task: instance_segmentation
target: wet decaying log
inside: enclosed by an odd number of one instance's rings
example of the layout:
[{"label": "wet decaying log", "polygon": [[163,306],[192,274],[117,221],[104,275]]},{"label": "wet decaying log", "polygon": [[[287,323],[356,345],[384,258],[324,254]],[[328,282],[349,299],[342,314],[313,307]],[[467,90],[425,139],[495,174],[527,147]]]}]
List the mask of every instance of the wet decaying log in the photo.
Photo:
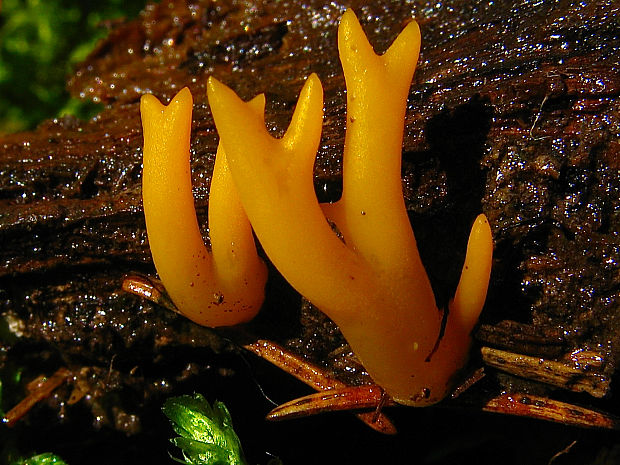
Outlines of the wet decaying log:
[{"label": "wet decaying log", "polygon": [[[612,0],[539,2],[532,0],[484,3],[454,0],[446,2],[351,2],[377,51],[384,51],[408,19],[415,16],[422,29],[422,52],[410,94],[403,151],[403,186],[410,218],[439,303],[445,305],[456,287],[471,221],[483,210],[493,227],[495,250],[492,280],[471,369],[484,367],[485,376],[456,400],[475,409],[505,392],[547,396],[617,414],[612,382],[619,356],[620,236],[620,5]],[[43,123],[37,130],[0,139],[0,308],[4,316],[3,363],[21,363],[34,378],[66,366],[75,376],[48,402],[69,418],[72,410],[63,402],[73,393],[98,422],[132,434],[141,430],[150,409],[165,396],[205,381],[220,383],[231,370],[213,367],[233,347],[231,331],[224,338],[121,290],[122,279],[131,273],[154,277],[141,209],[141,132],[138,98],[147,91],[166,101],[185,85],[193,91],[195,105],[191,147],[194,191],[199,219],[207,235],[206,212],[217,137],[206,99],[206,77],[214,75],[247,99],[263,91],[267,98],[266,121],[276,135],[284,132],[305,76],[316,71],[325,87],[324,131],[315,166],[315,189],[322,202],[339,198],[345,123],[345,89],[336,46],[337,23],[346,6],[332,2],[267,2],[171,1],[147,6],[139,18],[114,29],[68,82],[72,94],[106,104],[100,115],[87,122],[68,117]],[[246,331],[278,341],[338,374],[345,381],[358,382],[358,371],[334,326],[298,297],[272,270],[265,309]],[[589,394],[574,394],[574,378],[597,381]],[[533,368],[537,359],[551,375],[543,383]],[[225,360],[237,369],[244,364]]]}]

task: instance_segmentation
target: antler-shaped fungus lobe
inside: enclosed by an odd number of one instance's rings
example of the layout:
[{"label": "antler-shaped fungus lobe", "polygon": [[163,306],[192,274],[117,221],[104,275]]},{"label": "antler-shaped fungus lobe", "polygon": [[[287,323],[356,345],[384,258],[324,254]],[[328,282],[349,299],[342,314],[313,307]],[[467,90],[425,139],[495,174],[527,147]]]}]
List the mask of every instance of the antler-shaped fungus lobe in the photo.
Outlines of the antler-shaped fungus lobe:
[{"label": "antler-shaped fungus lobe", "polygon": [[[263,302],[267,270],[257,255],[250,224],[241,204],[232,180],[223,149],[218,147],[211,185],[209,207],[209,221],[212,256],[205,247],[197,221],[192,192],[189,157],[189,147],[192,113],[192,97],[189,89],[185,88],[176,95],[168,106],[164,106],[152,95],[143,96],[141,102],[144,141],[143,168],[143,203],[150,248],[157,271],[168,293],[180,312],[198,324],[214,327],[232,325],[250,320],[255,316]],[[260,97],[248,104],[258,111],[264,109],[264,98]]]},{"label": "antler-shaped fungus lobe", "polygon": [[471,341],[470,335],[484,303],[491,268],[492,242],[490,228],[483,214],[477,218],[471,232],[462,276],[450,308],[444,333],[436,347],[442,328],[442,312],[437,308],[430,284],[420,259],[403,200],[401,180],[401,152],[406,101],[420,46],[419,28],[415,22],[409,23],[383,57],[375,54],[354,14],[348,10],[342,18],[339,30],[339,48],[346,79],[348,112],[343,171],[344,181],[342,200],[324,209],[343,234],[344,242],[332,231],[315,196],[313,182],[313,165],[321,134],[323,96],[320,81],[314,74],[309,77],[302,90],[288,130],[280,140],[272,138],[265,128],[263,113],[239,99],[233,91],[211,77],[208,87],[209,102],[243,204],[262,246],[274,264],[293,287],[329,316],[338,326],[373,379],[401,404],[422,405],[438,402],[449,392],[453,376],[466,362]]}]

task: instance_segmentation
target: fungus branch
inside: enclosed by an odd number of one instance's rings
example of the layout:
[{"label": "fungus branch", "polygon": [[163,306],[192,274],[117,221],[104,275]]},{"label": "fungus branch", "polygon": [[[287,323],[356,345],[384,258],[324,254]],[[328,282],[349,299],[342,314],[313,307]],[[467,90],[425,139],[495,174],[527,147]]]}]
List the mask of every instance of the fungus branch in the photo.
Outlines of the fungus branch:
[{"label": "fungus branch", "polygon": [[[144,137],[143,203],[150,246],[155,265],[166,290],[181,313],[197,323],[207,326],[220,326],[237,324],[252,319],[263,304],[266,268],[257,255],[250,225],[236,194],[228,169],[225,155],[222,150],[218,150],[211,188],[209,219],[213,258],[206,249],[197,222],[192,194],[189,155],[192,106],[192,96],[186,87],[176,95],[168,106],[163,106],[153,95],[144,95],[141,101],[141,109]],[[251,105],[261,106],[260,98]]]},{"label": "fungus branch", "polygon": [[401,152],[406,101],[420,46],[419,28],[415,22],[410,23],[382,57],[375,54],[354,14],[349,10],[343,17],[339,32],[339,46],[348,89],[348,124],[344,154],[344,185],[342,201],[323,209],[344,234],[344,243],[333,233],[314,193],[312,169],[321,134],[323,96],[320,81],[314,73],[308,78],[302,90],[288,130],[282,139],[274,139],[265,128],[263,114],[250,104],[240,100],[233,91],[211,77],[208,86],[209,102],[242,204],[266,253],[285,278],[301,293],[335,321],[373,379],[401,404],[424,405],[440,401],[451,387],[453,375],[465,364],[470,344],[470,333],[483,306],[490,272],[492,248],[491,232],[484,214],[477,218],[472,229],[464,269],[442,338],[436,348],[442,329],[442,312],[437,308],[428,279],[420,259],[403,200],[400,174]]}]

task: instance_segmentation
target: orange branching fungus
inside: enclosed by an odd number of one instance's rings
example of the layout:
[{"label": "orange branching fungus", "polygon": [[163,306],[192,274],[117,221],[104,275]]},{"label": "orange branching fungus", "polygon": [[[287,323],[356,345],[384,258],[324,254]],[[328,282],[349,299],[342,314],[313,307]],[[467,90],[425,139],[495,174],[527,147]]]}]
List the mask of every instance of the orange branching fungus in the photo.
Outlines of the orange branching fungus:
[{"label": "orange branching fungus", "polygon": [[[264,264],[257,255],[250,224],[240,202],[232,181],[223,149],[218,148],[211,186],[209,206],[209,222],[212,256],[205,248],[196,217],[192,192],[189,157],[189,147],[192,111],[192,97],[186,87],[176,95],[168,106],[164,106],[152,95],[142,96],[141,111],[144,137],[143,172],[143,203],[150,247],[155,265],[162,282],[180,313],[199,324],[212,327],[238,324],[253,319],[262,304],[267,272]],[[265,101],[257,97],[250,105],[261,112]]]},{"label": "orange branching fungus", "polygon": [[[479,216],[472,227],[461,279],[442,330],[443,311],[437,308],[429,281],[420,259],[405,207],[400,176],[403,130],[406,102],[420,47],[420,32],[416,22],[410,22],[383,56],[375,54],[354,14],[348,10],[342,18],[339,30],[339,48],[347,86],[347,133],[345,139],[342,200],[322,209],[315,197],[313,182],[313,165],[321,134],[323,97],[321,83],[314,73],[308,78],[302,90],[288,130],[281,139],[274,139],[265,128],[263,111],[254,104],[241,101],[233,91],[213,78],[208,81],[208,97],[216,124],[242,204],[265,251],[284,277],[303,295],[334,320],[373,379],[399,403],[418,406],[438,402],[449,392],[454,376],[466,363],[471,341],[470,335],[484,304],[491,266],[492,240],[489,224],[484,215]],[[344,238],[340,240],[332,230],[324,214],[336,223]]]}]

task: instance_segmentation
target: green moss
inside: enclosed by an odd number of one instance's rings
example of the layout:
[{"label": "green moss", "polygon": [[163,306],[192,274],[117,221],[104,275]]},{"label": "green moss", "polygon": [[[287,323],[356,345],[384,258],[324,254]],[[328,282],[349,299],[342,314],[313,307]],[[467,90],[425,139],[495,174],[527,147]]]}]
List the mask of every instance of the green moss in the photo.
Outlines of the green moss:
[{"label": "green moss", "polygon": [[84,59],[100,38],[107,34],[106,28],[100,27],[101,22],[107,19],[123,17],[128,18],[134,17],[145,4],[145,0],[109,0],[105,2],[78,0],[3,0],[0,12],[0,134],[14,132],[33,128],[42,120],[56,116],[64,109],[72,112],[79,117],[88,117],[95,109],[91,103],[83,103],[71,99],[65,87],[65,83],[74,65]]},{"label": "green moss", "polygon": [[212,407],[200,393],[192,396],[187,395],[168,399],[163,406],[163,412],[171,421],[174,430],[179,436],[172,439],[172,443],[182,450],[184,460],[178,461],[187,465],[246,465],[239,440],[233,428],[230,415],[224,404],[216,401]]},{"label": "green moss", "polygon": [[59,457],[51,453],[43,453],[25,459],[21,459],[11,463],[11,465],[68,465]]}]

